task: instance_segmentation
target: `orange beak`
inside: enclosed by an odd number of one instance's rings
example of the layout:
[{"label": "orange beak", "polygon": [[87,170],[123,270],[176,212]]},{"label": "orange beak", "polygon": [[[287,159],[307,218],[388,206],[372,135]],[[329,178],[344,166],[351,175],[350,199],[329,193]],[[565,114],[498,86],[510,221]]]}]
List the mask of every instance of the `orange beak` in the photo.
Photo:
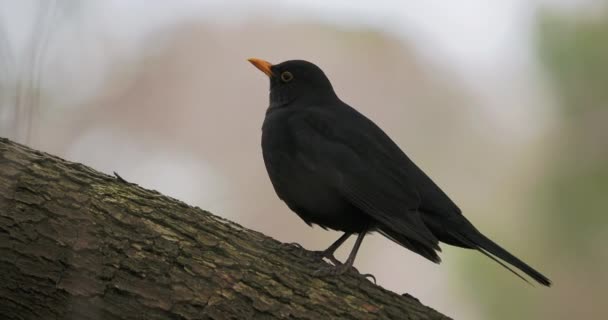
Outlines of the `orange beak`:
[{"label": "orange beak", "polygon": [[261,59],[255,58],[251,58],[247,60],[254,65],[257,68],[263,72],[269,77],[271,77],[275,74],[271,71],[272,64],[269,62]]}]

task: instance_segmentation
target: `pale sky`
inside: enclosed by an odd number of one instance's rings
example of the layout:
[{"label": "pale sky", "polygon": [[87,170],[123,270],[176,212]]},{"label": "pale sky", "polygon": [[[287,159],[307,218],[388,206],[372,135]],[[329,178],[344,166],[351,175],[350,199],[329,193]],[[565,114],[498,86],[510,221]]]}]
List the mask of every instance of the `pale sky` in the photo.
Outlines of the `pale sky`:
[{"label": "pale sky", "polygon": [[[511,0],[497,1],[475,0],[448,1],[440,0],[415,1],[385,0],[370,1],[360,0],[263,0],[257,1],[235,0],[231,1],[211,0],[206,1],[186,0],[166,2],[155,2],[153,7],[148,0],[112,1],[98,2],[97,6],[105,7],[106,18],[111,19],[113,27],[122,30],[143,31],[152,25],[169,23],[184,16],[206,16],[220,22],[236,22],[258,15],[271,16],[275,19],[316,19],[329,23],[344,26],[377,28],[414,41],[416,49],[442,65],[451,67],[461,72],[473,70],[483,72],[491,72],[497,65],[501,66],[524,63],[530,58],[529,41],[534,15],[539,5],[569,8],[589,1],[583,0],[549,0],[541,1]],[[142,13],[140,21],[133,21],[133,11]],[[131,28],[123,28],[127,23]]]},{"label": "pale sky", "polygon": [[[212,18],[219,23],[230,23],[260,15],[271,16],[275,19],[315,19],[344,26],[360,27],[365,26],[384,30],[414,41],[416,48],[430,57],[439,59],[438,63],[460,70],[487,70],[499,65],[518,63],[529,58],[529,38],[534,15],[539,5],[569,9],[592,1],[588,0],[505,0],[501,1],[471,0],[450,1],[440,0],[415,1],[385,0],[368,1],[362,0],[248,0],[205,0],[148,1],[144,0],[108,0],[95,2],[85,2],[87,18],[100,22],[106,32],[113,30],[125,37],[137,38],[159,25],[170,24],[187,16]],[[32,23],[35,0],[14,1],[0,0],[0,21],[9,32],[12,40],[20,45],[26,36]]]}]

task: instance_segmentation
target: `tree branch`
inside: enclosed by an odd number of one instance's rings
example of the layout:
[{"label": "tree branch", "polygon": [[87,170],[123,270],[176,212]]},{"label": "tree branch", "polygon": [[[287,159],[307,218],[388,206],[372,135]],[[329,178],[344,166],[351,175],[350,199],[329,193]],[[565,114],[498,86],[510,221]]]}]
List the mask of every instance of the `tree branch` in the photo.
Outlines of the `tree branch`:
[{"label": "tree branch", "polygon": [[310,275],[310,270],[315,270],[323,263],[299,257],[275,240],[204,211],[158,193],[95,171],[81,164],[72,163],[0,138],[0,314],[7,319],[291,319],[449,319],[407,295],[400,296],[373,284],[360,275],[351,274],[337,277],[317,278]]}]

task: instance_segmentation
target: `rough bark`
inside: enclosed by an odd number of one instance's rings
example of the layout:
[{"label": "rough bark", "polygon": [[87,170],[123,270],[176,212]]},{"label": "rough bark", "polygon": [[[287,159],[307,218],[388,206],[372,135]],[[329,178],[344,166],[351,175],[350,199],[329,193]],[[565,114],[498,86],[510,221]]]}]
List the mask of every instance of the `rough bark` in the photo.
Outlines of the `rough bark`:
[{"label": "rough bark", "polygon": [[398,295],[373,284],[360,275],[351,274],[337,277],[319,278],[310,275],[310,271],[319,267],[321,262],[299,257],[271,238],[176,200],[93,170],[0,138],[0,313],[3,319],[339,319],[449,319],[408,295]]}]

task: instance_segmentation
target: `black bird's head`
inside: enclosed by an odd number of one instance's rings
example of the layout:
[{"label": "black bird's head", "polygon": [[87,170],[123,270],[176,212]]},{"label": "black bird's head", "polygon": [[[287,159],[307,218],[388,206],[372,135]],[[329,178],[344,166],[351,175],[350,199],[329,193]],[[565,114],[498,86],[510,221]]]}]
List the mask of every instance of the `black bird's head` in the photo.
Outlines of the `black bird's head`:
[{"label": "black bird's head", "polygon": [[270,80],[270,108],[285,106],[293,102],[299,102],[297,105],[301,105],[300,102],[312,103],[325,101],[329,99],[333,100],[338,99],[329,80],[321,69],[313,63],[302,60],[290,60],[274,65],[267,61],[255,58],[252,58],[247,60],[268,76]]}]

